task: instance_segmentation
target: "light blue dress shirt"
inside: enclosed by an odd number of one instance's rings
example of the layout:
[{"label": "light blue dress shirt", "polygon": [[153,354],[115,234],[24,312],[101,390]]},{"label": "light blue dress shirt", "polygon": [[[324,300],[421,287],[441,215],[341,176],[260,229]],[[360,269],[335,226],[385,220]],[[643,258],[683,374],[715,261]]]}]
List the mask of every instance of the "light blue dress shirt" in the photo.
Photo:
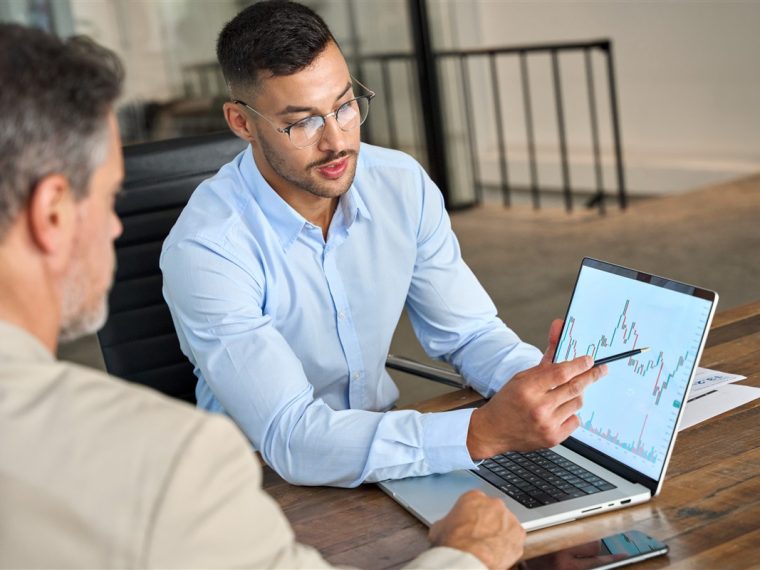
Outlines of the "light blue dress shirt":
[{"label": "light blue dress shirt", "polygon": [[418,163],[402,152],[361,144],[354,184],[340,200],[325,242],[321,228],[308,222],[277,195],[257,170],[250,147],[197,188],[165,242],[161,256],[165,299],[170,307],[182,349],[196,369],[198,406],[230,415],[271,467],[293,484],[343,486],[475,467],[465,446],[471,409],[424,415],[414,411],[390,411],[399,394],[384,365],[395,328],[405,306],[417,335],[428,355],[450,362],[476,391],[489,397],[516,373],[539,363],[541,352],[520,340],[497,316],[494,304],[463,260],[439,191]]}]

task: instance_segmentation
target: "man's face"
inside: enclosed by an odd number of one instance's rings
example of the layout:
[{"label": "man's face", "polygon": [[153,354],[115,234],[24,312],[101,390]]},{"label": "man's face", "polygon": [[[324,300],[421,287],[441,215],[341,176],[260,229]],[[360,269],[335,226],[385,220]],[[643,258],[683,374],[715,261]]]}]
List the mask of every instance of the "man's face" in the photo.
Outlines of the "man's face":
[{"label": "man's face", "polygon": [[[353,183],[360,142],[360,128],[347,131],[340,130],[334,117],[327,117],[321,139],[312,146],[300,149],[293,146],[286,135],[278,132],[262,118],[254,117],[258,144],[253,146],[257,164],[265,179],[280,193],[306,192],[319,198],[335,198],[345,193]],[[262,80],[252,105],[280,128],[312,115],[325,115],[334,111],[344,103],[355,97],[348,68],[342,55],[336,44],[330,42],[323,52],[306,68],[292,75],[267,78]]]},{"label": "man's face", "polygon": [[124,174],[120,139],[115,116],[111,113],[108,119],[108,153],[104,162],[97,167],[90,179],[87,197],[76,203],[76,227],[70,265],[61,283],[62,312],[59,339],[63,342],[93,333],[103,326],[107,317],[107,295],[112,283],[115,267],[115,255],[113,241],[122,233],[122,226],[114,210],[115,198],[120,189]]}]

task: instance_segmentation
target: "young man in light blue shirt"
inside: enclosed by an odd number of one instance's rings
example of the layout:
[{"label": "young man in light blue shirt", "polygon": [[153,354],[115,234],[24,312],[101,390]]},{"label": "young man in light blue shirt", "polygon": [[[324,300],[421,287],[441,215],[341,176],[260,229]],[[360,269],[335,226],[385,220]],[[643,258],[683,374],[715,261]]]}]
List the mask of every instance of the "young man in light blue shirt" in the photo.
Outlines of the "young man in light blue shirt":
[{"label": "young man in light blue shirt", "polygon": [[[439,191],[418,163],[405,154],[360,143],[360,129],[374,94],[352,78],[339,48],[323,21],[307,8],[295,3],[264,2],[251,5],[223,28],[216,49],[233,100],[223,106],[230,129],[251,145],[198,188],[165,242],[161,257],[165,297],[171,309],[182,349],[195,366],[199,407],[231,415],[269,465],[294,484],[353,486],[361,483],[475,467],[475,461],[509,450],[524,450],[550,446],[566,438],[577,426],[582,391],[605,372],[585,357],[556,366],[550,362],[561,324],[553,323],[546,357],[523,341],[498,318],[493,303],[463,260]],[[451,363],[473,388],[492,400],[480,409],[429,414],[391,410],[399,392],[383,366],[394,331],[405,306],[426,353]]]}]

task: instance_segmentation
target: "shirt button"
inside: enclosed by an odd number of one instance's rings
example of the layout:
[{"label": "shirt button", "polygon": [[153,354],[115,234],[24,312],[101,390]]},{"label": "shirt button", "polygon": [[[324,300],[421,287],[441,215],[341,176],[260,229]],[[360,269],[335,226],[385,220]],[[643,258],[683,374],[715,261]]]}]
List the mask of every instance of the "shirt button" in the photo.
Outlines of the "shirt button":
[{"label": "shirt button", "polygon": [[357,371],[355,372],[353,372],[352,377],[353,380],[357,380],[361,377],[361,373]]},{"label": "shirt button", "polygon": [[345,320],[345,313],[343,311],[339,311],[338,316],[339,320]]}]

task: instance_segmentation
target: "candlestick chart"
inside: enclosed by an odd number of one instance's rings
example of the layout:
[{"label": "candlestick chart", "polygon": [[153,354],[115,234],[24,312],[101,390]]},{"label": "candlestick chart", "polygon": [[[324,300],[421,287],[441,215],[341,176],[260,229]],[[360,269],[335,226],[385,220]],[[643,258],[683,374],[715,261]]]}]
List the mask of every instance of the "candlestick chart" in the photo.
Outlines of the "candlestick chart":
[{"label": "candlestick chart", "polygon": [[647,346],[650,351],[608,364],[608,375],[589,387],[584,394],[584,405],[578,414],[582,423],[572,436],[645,473],[656,476],[665,460],[673,432],[695,362],[711,307],[709,302],[668,289],[625,278],[589,267],[583,267],[555,353],[555,362],[561,362],[585,355],[598,359]]}]

